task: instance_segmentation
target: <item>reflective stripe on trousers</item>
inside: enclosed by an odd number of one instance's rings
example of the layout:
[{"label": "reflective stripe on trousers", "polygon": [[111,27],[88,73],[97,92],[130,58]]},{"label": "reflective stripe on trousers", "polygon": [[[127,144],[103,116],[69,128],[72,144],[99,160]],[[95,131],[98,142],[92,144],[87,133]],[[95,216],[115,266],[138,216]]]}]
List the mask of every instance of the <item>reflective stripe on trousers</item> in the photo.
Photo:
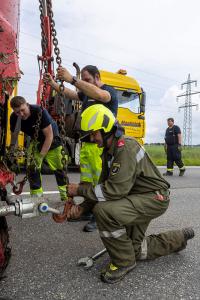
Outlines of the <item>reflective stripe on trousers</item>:
[{"label": "reflective stripe on trousers", "polygon": [[124,234],[126,233],[126,229],[124,228],[120,229],[119,229],[112,232],[104,231],[99,231],[100,237],[109,238],[113,238],[117,239],[118,238]]},{"label": "reflective stripe on trousers", "polygon": [[147,259],[147,240],[144,238],[143,242],[142,240],[141,249],[141,253],[140,260],[144,260]]},{"label": "reflective stripe on trousers", "polygon": [[[66,200],[67,198],[67,193],[66,189],[67,183],[63,172],[62,156],[61,152],[62,148],[62,146],[58,146],[57,148],[50,150],[48,152],[45,157],[41,156],[36,145],[34,153],[34,157],[36,164],[37,168],[36,171],[30,170],[29,174],[29,178],[30,190],[31,195],[41,195],[43,192],[42,185],[41,168],[42,162],[44,158],[48,164],[51,170],[54,171],[58,188],[58,189],[60,193],[61,200]],[[30,164],[30,156],[32,149],[33,145],[33,141],[29,146],[28,153],[28,164]],[[68,161],[68,158],[66,154],[66,158]]]}]

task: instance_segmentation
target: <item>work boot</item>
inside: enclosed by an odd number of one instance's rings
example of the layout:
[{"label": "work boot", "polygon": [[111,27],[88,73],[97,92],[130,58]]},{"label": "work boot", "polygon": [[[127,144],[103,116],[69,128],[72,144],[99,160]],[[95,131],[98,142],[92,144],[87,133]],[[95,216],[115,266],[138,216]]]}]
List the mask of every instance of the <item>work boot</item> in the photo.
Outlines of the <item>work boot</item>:
[{"label": "work boot", "polygon": [[185,240],[186,242],[190,239],[192,239],[195,235],[194,231],[192,227],[190,227],[182,229],[182,231],[184,235]]},{"label": "work boot", "polygon": [[109,265],[101,271],[101,280],[106,283],[115,283],[119,281],[129,272],[136,266],[136,263],[135,263],[132,265],[124,267],[117,267],[111,263],[109,263]]},{"label": "work boot", "polygon": [[163,176],[173,176],[173,172],[169,171],[165,171],[167,172],[163,173]]},{"label": "work boot", "polygon": [[94,215],[92,215],[92,217],[90,221],[84,226],[83,231],[86,232],[92,232],[96,230],[97,228],[97,227]]},{"label": "work boot", "polygon": [[185,172],[185,169],[180,169],[180,171],[179,176],[183,176]]},{"label": "work boot", "polygon": [[69,222],[73,222],[86,221],[91,221],[93,217],[93,214],[89,212],[85,213],[84,213],[79,217],[81,218],[75,219],[68,219]]}]

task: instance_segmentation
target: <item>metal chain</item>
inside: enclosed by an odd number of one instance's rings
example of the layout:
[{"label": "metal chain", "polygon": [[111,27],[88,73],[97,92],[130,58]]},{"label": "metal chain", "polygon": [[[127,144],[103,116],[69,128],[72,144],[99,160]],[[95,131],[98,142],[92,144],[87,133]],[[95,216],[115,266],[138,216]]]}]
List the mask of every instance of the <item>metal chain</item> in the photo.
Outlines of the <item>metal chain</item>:
[{"label": "metal chain", "polygon": [[[38,139],[41,122],[42,118],[42,114],[45,102],[44,99],[46,92],[47,88],[47,84],[45,81],[43,88],[41,100],[41,108],[39,112],[38,112],[33,139],[33,143],[29,159],[29,164],[36,169],[37,168],[36,163],[34,158],[34,154],[36,149],[36,144]],[[42,51],[43,55],[45,54],[47,47],[47,40],[45,35],[44,26],[44,21],[43,23],[44,17],[44,4],[43,0],[39,0],[40,5],[39,6],[40,13],[41,27],[41,31],[42,41],[41,45],[42,47]],[[44,68],[46,74],[48,71],[48,65],[46,57],[45,58],[44,63]]]},{"label": "metal chain", "polygon": [[[4,153],[6,154],[2,156],[4,157],[0,157],[0,161],[3,163],[5,168],[10,171],[10,167],[9,169],[7,165],[8,161],[6,160],[9,160],[12,164],[12,168],[18,168],[18,164],[17,164],[16,160],[20,157],[18,149],[16,149],[15,152],[11,152],[9,151]],[[16,184],[15,182],[12,183],[13,187],[13,192],[16,192],[17,195],[21,194],[23,187],[25,184],[27,180],[27,175],[25,175],[25,176],[21,181]],[[3,82],[2,80],[2,95],[5,95],[6,89],[6,87],[9,82],[6,81],[8,80],[4,80]],[[3,118],[2,114],[4,113],[3,110],[4,110],[3,105],[0,109],[0,127],[3,128],[2,124],[3,120]],[[0,151],[2,155],[2,153],[3,140],[5,132],[1,132],[0,145]],[[17,185],[21,186],[20,187],[17,191]],[[12,86],[13,85],[13,81],[11,81]]]},{"label": "metal chain", "polygon": [[3,111],[3,106],[0,106],[0,154],[2,154],[3,140],[4,135],[3,122],[3,113],[4,109]]},{"label": "metal chain", "polygon": [[[48,15],[50,19],[51,29],[52,39],[53,37],[54,52],[56,56],[56,61],[59,67],[61,66],[62,60],[60,56],[60,49],[58,47],[58,39],[56,37],[57,33],[55,27],[54,15],[52,9],[52,2],[51,0],[47,0],[47,9]],[[64,89],[64,84],[63,86],[63,91]],[[60,83],[63,84],[63,82]]]},{"label": "metal chain", "polygon": [[[62,157],[62,161],[65,179],[67,180],[67,162],[65,148],[66,131],[65,128],[65,114],[64,95],[64,84],[63,80],[61,80],[59,88],[61,110],[60,121],[60,132],[62,147],[61,153]],[[56,57],[56,61],[58,65],[59,68],[62,64],[62,60],[60,56],[60,50],[58,47],[58,40],[56,36],[57,34],[55,27],[55,22],[53,18],[54,17],[52,9],[52,2],[51,0],[47,0],[47,9],[48,15],[50,19],[52,37],[54,48],[54,52]]]},{"label": "metal chain", "polygon": [[13,53],[4,54],[6,53],[0,52],[0,62],[4,64],[4,65],[9,64],[13,61],[11,60],[9,60],[9,56],[13,55],[14,51]]},{"label": "metal chain", "polygon": [[42,54],[44,55],[47,48],[47,41],[48,43],[46,36],[45,37],[44,22],[43,23],[44,15],[44,11],[45,7],[44,6],[44,2],[43,0],[39,0],[39,4],[40,2],[39,7],[40,13],[41,29],[41,33],[42,39],[41,43],[42,49]]},{"label": "metal chain", "polygon": [[[39,6],[40,13],[41,27],[41,34],[42,40],[41,44],[42,48],[42,52],[44,59],[43,63],[44,69],[44,73],[48,73],[48,63],[46,55],[46,52],[48,44],[47,38],[45,34],[44,21],[44,9],[45,11],[44,2],[43,0],[39,0],[40,5]],[[47,88],[47,82],[44,82],[42,94],[41,101],[41,107],[43,108],[45,106],[45,102],[44,99],[46,94]]]}]

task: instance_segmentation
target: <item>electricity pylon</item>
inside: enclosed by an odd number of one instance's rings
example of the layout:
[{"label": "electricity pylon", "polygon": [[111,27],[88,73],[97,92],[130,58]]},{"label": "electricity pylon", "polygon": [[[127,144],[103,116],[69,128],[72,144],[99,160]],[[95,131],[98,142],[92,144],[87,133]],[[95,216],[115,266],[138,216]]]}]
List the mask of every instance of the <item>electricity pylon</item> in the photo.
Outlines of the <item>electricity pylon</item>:
[{"label": "electricity pylon", "polygon": [[184,108],[184,112],[183,131],[183,145],[190,146],[192,146],[192,107],[195,106],[197,110],[198,108],[198,104],[193,104],[191,98],[192,95],[200,93],[199,91],[195,92],[192,92],[191,89],[191,84],[195,82],[195,86],[197,86],[197,82],[196,80],[192,80],[190,79],[190,75],[189,73],[187,81],[181,84],[181,88],[182,90],[185,84],[186,86],[186,92],[183,94],[177,96],[177,102],[180,97],[185,97],[185,104],[180,106],[179,107],[179,111],[183,108]]}]

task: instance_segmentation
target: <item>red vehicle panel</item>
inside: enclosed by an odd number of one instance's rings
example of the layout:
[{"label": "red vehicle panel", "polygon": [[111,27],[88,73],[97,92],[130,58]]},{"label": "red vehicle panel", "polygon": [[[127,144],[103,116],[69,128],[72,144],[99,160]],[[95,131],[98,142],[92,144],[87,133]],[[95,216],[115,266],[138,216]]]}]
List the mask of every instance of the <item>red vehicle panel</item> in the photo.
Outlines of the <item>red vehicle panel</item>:
[{"label": "red vehicle panel", "polygon": [[18,51],[19,29],[19,18],[20,0],[1,0],[0,21],[0,93],[0,101],[4,101],[2,90],[4,90],[11,94],[13,90],[13,87],[18,79],[20,78],[20,71],[18,61]]}]

